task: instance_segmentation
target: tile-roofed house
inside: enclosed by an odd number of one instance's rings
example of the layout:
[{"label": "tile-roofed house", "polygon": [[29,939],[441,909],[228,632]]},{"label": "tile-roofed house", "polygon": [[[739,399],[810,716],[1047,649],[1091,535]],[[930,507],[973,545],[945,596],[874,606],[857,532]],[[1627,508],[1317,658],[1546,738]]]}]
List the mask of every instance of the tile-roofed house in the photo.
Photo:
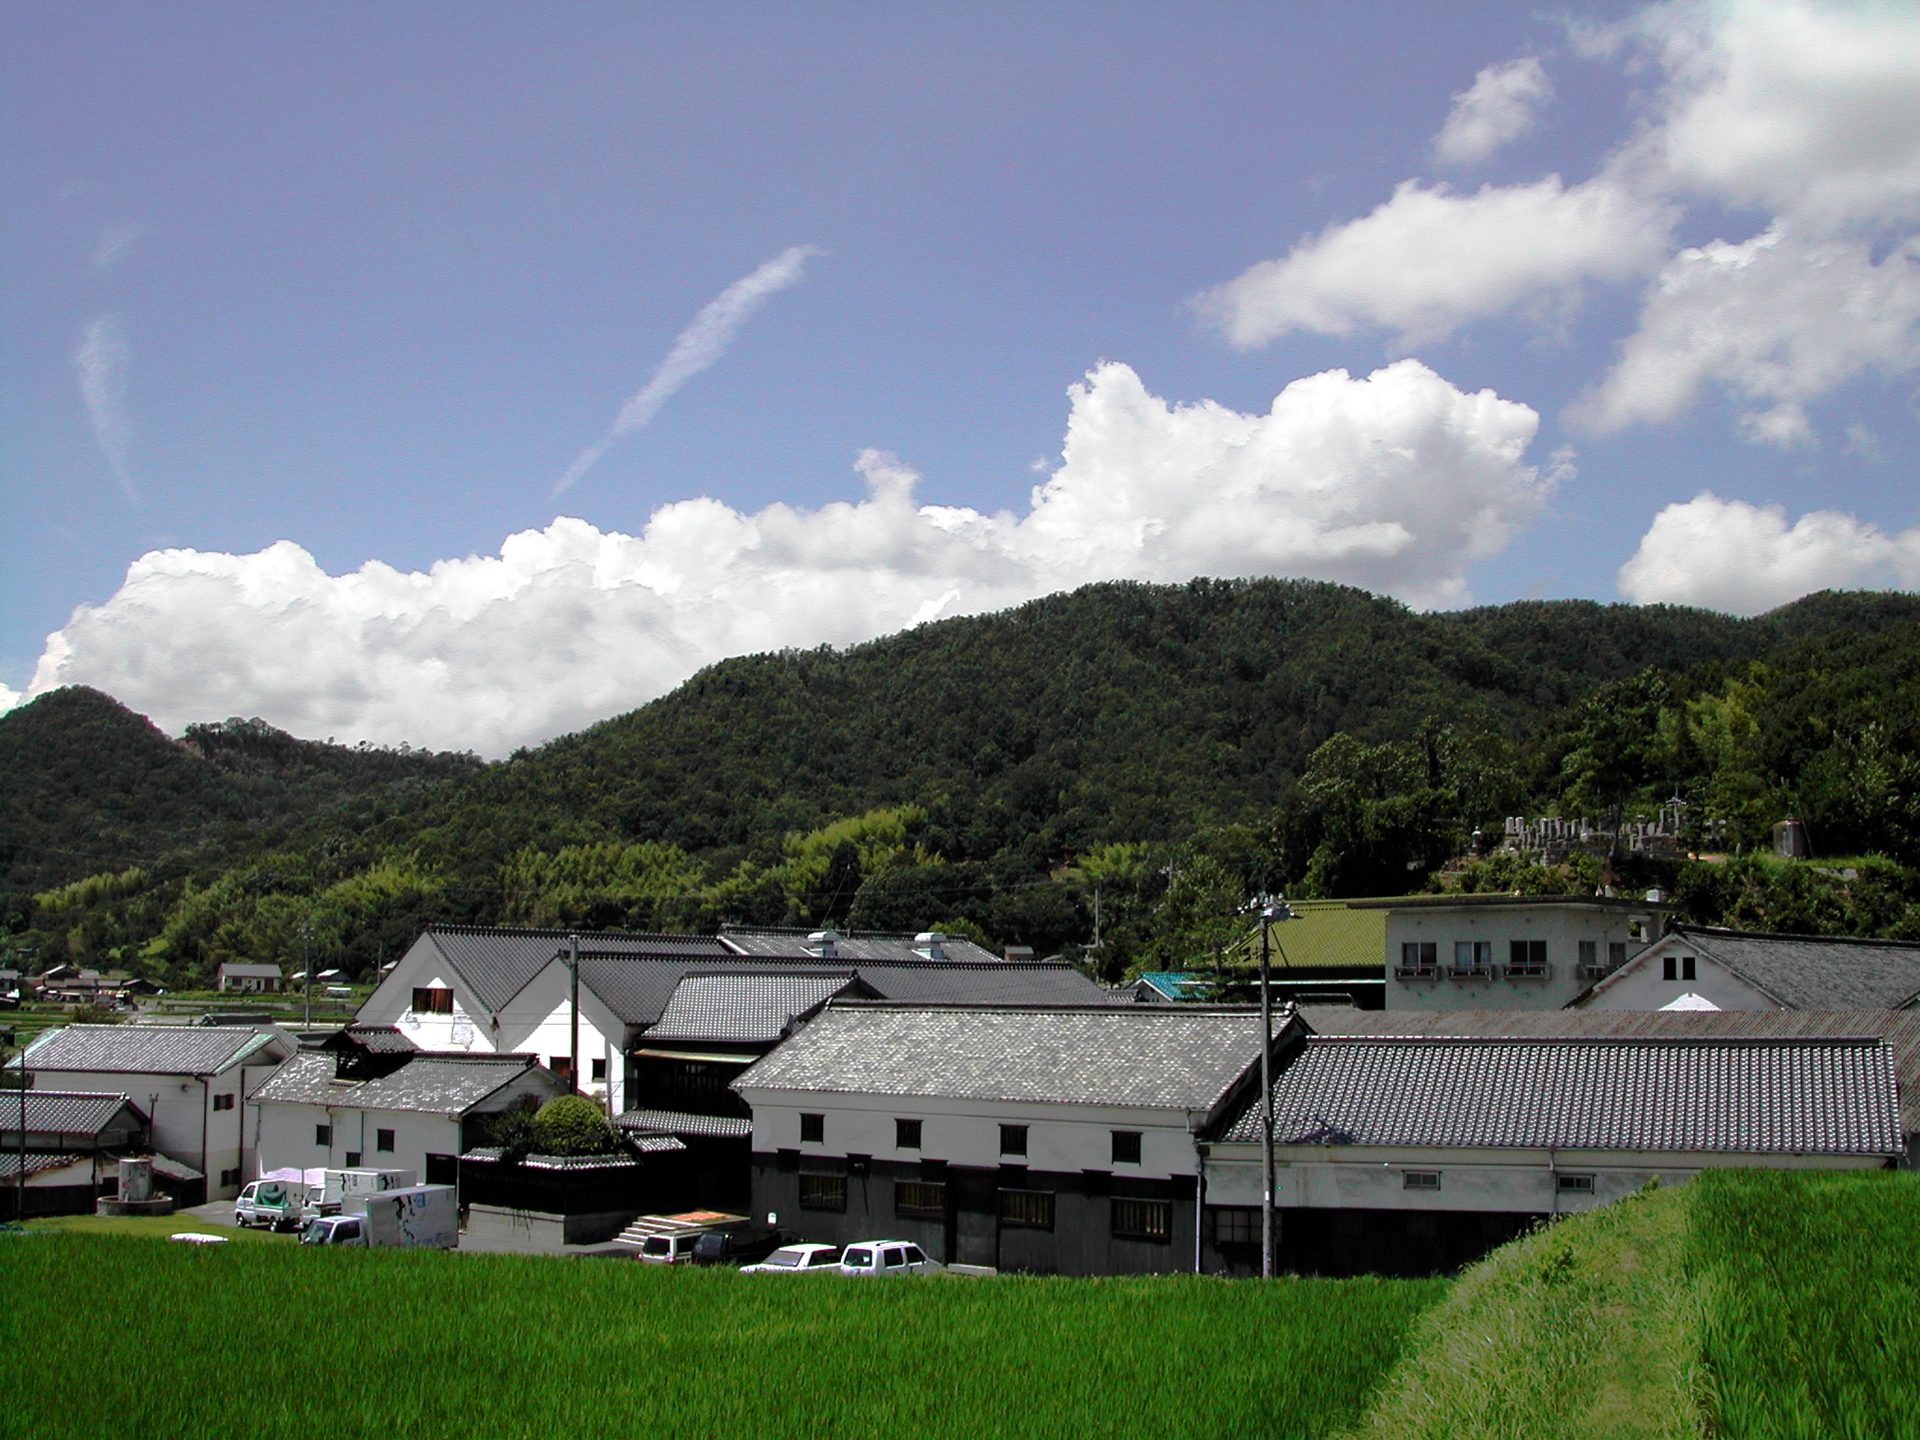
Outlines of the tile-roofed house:
[{"label": "tile-roofed house", "polygon": [[[1586,1209],[1629,1194],[1651,1181],[1678,1183],[1711,1166],[1876,1167],[1895,1163],[1904,1149],[1894,1051],[1878,1037],[1838,1035],[1709,1038],[1675,1029],[1664,1035],[1516,1034],[1313,1034],[1288,1055],[1273,1084],[1276,1187],[1282,1265],[1326,1274],[1379,1269],[1412,1272],[1453,1268],[1547,1216]],[[1261,1115],[1256,1093],[1209,1135],[1208,1196],[1214,1231],[1244,1246],[1258,1229]],[[1221,1265],[1237,1269],[1258,1258],[1217,1241]],[[1718,1018],[1669,1014],[1668,1023]]]},{"label": "tile-roofed house", "polygon": [[1658,1009],[1685,992],[1695,994],[1722,1010],[1783,1009],[1791,1010],[1904,1009],[1920,1005],[1920,943],[1832,936],[1763,933],[1712,927],[1678,926],[1571,1002],[1579,1008]]},{"label": "tile-roofed house", "polygon": [[645,1038],[649,1048],[665,1042],[700,1043],[770,1044],[787,1036],[799,1021],[813,1014],[830,999],[857,984],[851,971],[828,974],[775,975],[728,973],[697,973],[684,975]]},{"label": "tile-roofed house", "polygon": [[1249,1007],[1134,1005],[1097,1007],[923,1006],[838,1000],[734,1082],[752,1109],[753,1209],[824,1239],[847,1241],[877,1232],[912,1239],[943,1260],[1046,1272],[1115,1273],[1190,1269],[1194,1245],[1197,1131],[1222,1114],[1258,1071],[1260,1015]]},{"label": "tile-roofed house", "polygon": [[[26,1180],[25,1208],[29,1215],[91,1213],[97,1195],[115,1189],[119,1156],[146,1152],[147,1116],[122,1092],[35,1090],[0,1091],[0,1175],[16,1180],[24,1173]],[[19,1195],[0,1192],[0,1218],[13,1218]],[[24,1170],[19,1156],[24,1147]]]},{"label": "tile-roofed house", "polygon": [[244,1114],[243,1095],[295,1051],[294,1039],[276,1026],[123,1025],[71,1025],[42,1033],[8,1067],[26,1066],[37,1088],[125,1092],[150,1118],[153,1149],[200,1173],[206,1193],[176,1192],[182,1205],[235,1195],[252,1168],[253,1139]]},{"label": "tile-roofed house", "polygon": [[258,1114],[260,1169],[389,1168],[409,1170],[423,1183],[457,1183],[457,1158],[481,1137],[490,1116],[540,1103],[567,1092],[565,1086],[531,1056],[390,1051],[383,1066],[367,1071],[352,1047],[331,1046],[302,1051],[252,1091],[248,1101]]},{"label": "tile-roofed house", "polygon": [[218,967],[216,978],[217,988],[222,991],[255,993],[281,990],[283,983],[282,969],[278,964],[225,962]]}]

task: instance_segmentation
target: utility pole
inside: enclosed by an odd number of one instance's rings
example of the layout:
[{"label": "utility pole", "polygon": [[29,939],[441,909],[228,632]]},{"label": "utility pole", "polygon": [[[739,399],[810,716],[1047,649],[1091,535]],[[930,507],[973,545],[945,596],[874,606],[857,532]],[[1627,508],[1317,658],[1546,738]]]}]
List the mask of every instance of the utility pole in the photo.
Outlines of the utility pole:
[{"label": "utility pole", "polygon": [[580,1051],[579,1042],[579,938],[577,933],[570,933],[568,938],[570,977],[570,1024],[571,1028],[570,1073],[569,1077],[571,1089],[574,1094],[583,1093],[580,1085],[579,1066]]},{"label": "utility pole", "polygon": [[1262,1278],[1271,1278],[1273,1273],[1276,1172],[1272,1094],[1271,1055],[1272,1031],[1270,971],[1270,927],[1275,922],[1294,918],[1294,913],[1284,900],[1263,896],[1257,897],[1252,906],[1260,923],[1260,949],[1259,974],[1262,1045],[1260,1055],[1262,1167],[1263,1177],[1262,1219]]},{"label": "utility pole", "polygon": [[302,925],[301,932],[305,997],[305,1011],[304,1028],[311,1030],[313,1022],[312,1012],[313,996],[313,965],[311,959],[311,943],[312,931],[310,922]]}]

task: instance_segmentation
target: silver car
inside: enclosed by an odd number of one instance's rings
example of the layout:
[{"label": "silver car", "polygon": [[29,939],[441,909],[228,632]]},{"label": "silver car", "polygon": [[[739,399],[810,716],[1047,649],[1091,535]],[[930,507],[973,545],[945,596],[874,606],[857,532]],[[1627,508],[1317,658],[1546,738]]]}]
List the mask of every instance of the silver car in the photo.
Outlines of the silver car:
[{"label": "silver car", "polygon": [[938,1273],[945,1268],[942,1264],[929,1258],[916,1243],[896,1240],[871,1240],[852,1243],[845,1247],[839,1266],[840,1274],[856,1276],[895,1276]]},{"label": "silver car", "polygon": [[840,1247],[823,1244],[798,1244],[777,1248],[762,1261],[741,1267],[741,1273],[831,1273],[837,1270],[842,1253]]}]

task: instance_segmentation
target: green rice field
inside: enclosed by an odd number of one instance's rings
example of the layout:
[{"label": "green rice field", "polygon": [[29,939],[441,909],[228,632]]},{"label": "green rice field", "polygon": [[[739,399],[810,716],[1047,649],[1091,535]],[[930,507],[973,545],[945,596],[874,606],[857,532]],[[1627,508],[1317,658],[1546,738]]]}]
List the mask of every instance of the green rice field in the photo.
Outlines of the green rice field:
[{"label": "green rice field", "polygon": [[657,1269],[617,1260],[307,1250],[268,1236],[223,1246],[177,1246],[138,1231],[157,1222],[96,1222],[0,1236],[0,1437],[205,1436],[227,1433],[407,1437],[781,1436],[1290,1437],[1582,1440],[1907,1436],[1920,1425],[1920,1174],[1720,1172],[1535,1231],[1452,1280],[937,1279],[872,1283]]},{"label": "green rice field", "polygon": [[1357,1417],[1416,1316],[1445,1292],[1446,1281],[1286,1281],[1268,1285],[1190,1278],[1079,1281],[1003,1277],[872,1282],[659,1269],[626,1261],[404,1252],[317,1252],[286,1244],[198,1246],[80,1230],[0,1237],[0,1436],[180,1436],[585,1437],[1010,1436],[1318,1437]]}]

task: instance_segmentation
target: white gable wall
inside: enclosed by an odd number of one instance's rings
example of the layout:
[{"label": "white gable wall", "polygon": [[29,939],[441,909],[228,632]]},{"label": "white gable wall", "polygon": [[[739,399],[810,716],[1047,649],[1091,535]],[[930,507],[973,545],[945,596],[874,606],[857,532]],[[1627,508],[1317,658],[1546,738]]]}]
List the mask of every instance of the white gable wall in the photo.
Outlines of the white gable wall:
[{"label": "white gable wall", "polygon": [[152,1146],[159,1153],[206,1174],[208,1200],[232,1197],[250,1175],[252,1155],[244,1094],[276,1068],[272,1063],[233,1068],[211,1077],[126,1072],[74,1071],[33,1068],[34,1088],[45,1090],[107,1090],[126,1093],[137,1107],[150,1114]]},{"label": "white gable wall", "polygon": [[[1784,1007],[1751,984],[1732,973],[1700,951],[1695,940],[1683,934],[1668,935],[1631,960],[1628,965],[1598,986],[1581,1003],[1580,1008],[1615,1011],[1657,1011],[1689,991],[1704,998],[1723,1011],[1779,1010]],[[1666,960],[1674,960],[1675,979],[1664,979]],[[1694,978],[1687,978],[1687,959],[1694,960]]]},{"label": "white gable wall", "polygon": [[[355,1018],[359,1025],[393,1025],[420,1049],[486,1054],[514,1048],[500,1044],[493,1017],[457,976],[429,933],[418,939],[360,1007]],[[413,1009],[414,991],[420,987],[452,990],[452,1014],[417,1012]]]},{"label": "white gable wall", "polygon": [[[992,1168],[1005,1164],[1025,1164],[1030,1170],[1066,1173],[1096,1171],[1158,1179],[1193,1176],[1198,1157],[1185,1112],[1146,1108],[941,1099],[750,1089],[742,1091],[753,1112],[753,1149],[760,1154],[792,1149],[803,1155],[842,1157],[855,1154],[891,1161],[943,1160],[954,1166]],[[1116,1164],[1112,1157],[1111,1131],[1132,1130],[1142,1134],[1140,1164]],[[1000,1124],[1028,1126],[1026,1156],[1003,1156],[1000,1149]],[[920,1119],[923,1143],[916,1149],[897,1148],[895,1119]],[[800,1116],[809,1113],[823,1115],[823,1142],[802,1142]]]},{"label": "white gable wall", "polygon": [[[553,1068],[556,1060],[563,1062],[572,1054],[570,976],[566,962],[557,959],[519,992],[501,1013],[497,1048],[503,1051],[535,1054],[543,1065]],[[609,1091],[614,1114],[624,1109],[624,1038],[627,1028],[584,983],[581,988],[579,1039],[580,1057],[578,1088],[590,1097],[606,1102]],[[604,1061],[606,1080],[593,1082],[593,1061]]]}]

